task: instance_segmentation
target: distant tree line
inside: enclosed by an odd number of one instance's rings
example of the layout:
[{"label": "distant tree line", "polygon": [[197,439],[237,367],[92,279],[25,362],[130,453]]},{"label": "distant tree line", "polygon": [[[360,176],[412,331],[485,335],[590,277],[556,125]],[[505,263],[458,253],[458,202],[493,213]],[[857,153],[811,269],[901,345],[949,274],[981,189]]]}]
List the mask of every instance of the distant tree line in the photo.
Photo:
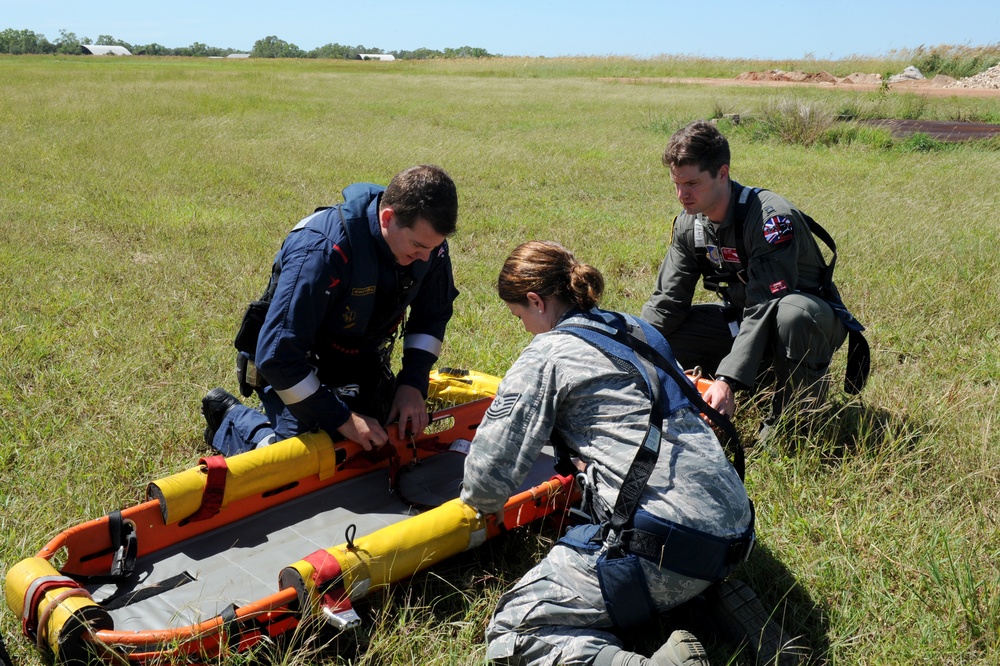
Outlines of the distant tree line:
[{"label": "distant tree line", "polygon": [[[109,35],[99,35],[95,41],[86,37],[78,38],[75,33],[61,30],[59,38],[51,42],[45,36],[29,30],[18,30],[9,28],[0,32],[0,54],[82,54],[82,45],[89,44],[126,47],[133,55],[184,56],[200,57],[221,56],[245,52],[237,49],[213,47],[196,42],[187,47],[173,48],[154,43],[144,45],[132,44]],[[380,48],[342,45],[337,43],[330,43],[307,52],[275,36],[268,36],[255,42],[250,57],[267,58],[310,58],[355,59],[361,54],[390,54],[399,59],[464,58],[494,57],[484,49],[468,46],[438,50],[423,48],[412,50],[384,51]]]}]

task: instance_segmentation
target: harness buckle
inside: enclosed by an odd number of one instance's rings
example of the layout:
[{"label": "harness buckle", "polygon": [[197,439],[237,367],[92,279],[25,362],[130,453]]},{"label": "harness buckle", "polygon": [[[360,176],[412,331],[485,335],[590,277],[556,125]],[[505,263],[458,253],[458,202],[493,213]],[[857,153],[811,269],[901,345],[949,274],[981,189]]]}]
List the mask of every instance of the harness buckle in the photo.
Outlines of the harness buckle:
[{"label": "harness buckle", "polygon": [[747,561],[755,548],[756,540],[756,533],[751,533],[749,537],[745,539],[739,539],[731,542],[728,547],[728,551],[725,559],[726,564],[734,566]]},{"label": "harness buckle", "polygon": [[337,610],[329,606],[322,606],[322,614],[327,623],[341,631],[361,625],[361,618],[353,608],[349,606],[345,609]]},{"label": "harness buckle", "polygon": [[355,398],[360,394],[360,386],[357,384],[345,384],[345,385],[335,388],[334,391],[337,396],[342,398],[346,397]]}]

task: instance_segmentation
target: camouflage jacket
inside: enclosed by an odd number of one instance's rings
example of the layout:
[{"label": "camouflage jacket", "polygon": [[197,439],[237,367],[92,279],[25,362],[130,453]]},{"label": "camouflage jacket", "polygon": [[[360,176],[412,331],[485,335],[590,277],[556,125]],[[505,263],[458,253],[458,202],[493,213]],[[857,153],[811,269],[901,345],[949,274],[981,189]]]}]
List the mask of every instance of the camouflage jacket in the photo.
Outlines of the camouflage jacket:
[{"label": "camouflage jacket", "polygon": [[[608,507],[613,507],[622,483],[649,424],[650,400],[643,380],[636,374],[618,368],[596,348],[575,336],[560,332],[558,326],[552,331],[537,335],[503,378],[496,397],[476,433],[465,466],[461,499],[484,513],[498,512],[508,497],[517,490],[555,429],[591,471],[600,500]],[[654,515],[722,537],[741,535],[751,519],[747,492],[710,428],[695,411],[684,409],[663,423],[663,438],[657,464],[647,484],[641,507]],[[572,321],[572,313],[560,323]]]}]

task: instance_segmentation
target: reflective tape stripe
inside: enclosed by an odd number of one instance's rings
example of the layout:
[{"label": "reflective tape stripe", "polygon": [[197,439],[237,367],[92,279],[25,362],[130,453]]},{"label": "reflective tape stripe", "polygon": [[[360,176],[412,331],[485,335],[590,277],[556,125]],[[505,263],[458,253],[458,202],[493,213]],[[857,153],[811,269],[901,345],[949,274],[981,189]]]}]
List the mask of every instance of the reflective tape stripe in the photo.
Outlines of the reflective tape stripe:
[{"label": "reflective tape stripe", "polygon": [[699,251],[703,250],[706,246],[705,236],[705,232],[700,219],[696,219],[694,225],[694,241],[696,250]]},{"label": "reflective tape stripe", "polygon": [[412,334],[404,336],[404,349],[418,349],[426,351],[439,358],[442,348],[444,342],[428,334]]},{"label": "reflective tape stripe", "polygon": [[325,211],[318,211],[314,213],[299,221],[295,226],[292,231],[295,231],[303,228],[309,224],[313,219]]},{"label": "reflective tape stripe", "polygon": [[286,406],[297,403],[310,397],[319,390],[321,383],[315,372],[311,372],[308,376],[295,385],[287,389],[275,391]]}]

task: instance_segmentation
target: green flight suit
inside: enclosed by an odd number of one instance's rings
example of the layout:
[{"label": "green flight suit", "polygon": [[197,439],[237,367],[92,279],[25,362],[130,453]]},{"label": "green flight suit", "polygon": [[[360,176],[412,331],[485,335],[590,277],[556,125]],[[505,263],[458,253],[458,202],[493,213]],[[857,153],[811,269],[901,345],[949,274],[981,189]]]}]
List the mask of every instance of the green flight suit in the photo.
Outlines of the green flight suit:
[{"label": "green flight suit", "polygon": [[[729,378],[741,387],[754,387],[761,372],[773,365],[776,381],[776,393],[771,416],[776,417],[792,394],[801,393],[815,401],[823,399],[829,384],[828,370],[833,354],[844,342],[848,331],[828,303],[815,294],[822,288],[827,264],[803,214],[787,200],[765,189],[752,196],[750,190],[733,181],[729,207],[722,223],[715,225],[702,215],[681,214],[674,219],[671,244],[659,270],[655,289],[642,310],[642,317],[663,332],[679,362],[687,369],[699,364],[707,373]],[[727,295],[731,307],[716,303],[692,304],[699,278],[709,283],[729,275]],[[737,202],[745,195],[743,243],[737,243]],[[745,272],[739,253],[747,254]]]}]

